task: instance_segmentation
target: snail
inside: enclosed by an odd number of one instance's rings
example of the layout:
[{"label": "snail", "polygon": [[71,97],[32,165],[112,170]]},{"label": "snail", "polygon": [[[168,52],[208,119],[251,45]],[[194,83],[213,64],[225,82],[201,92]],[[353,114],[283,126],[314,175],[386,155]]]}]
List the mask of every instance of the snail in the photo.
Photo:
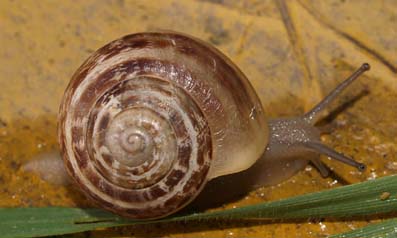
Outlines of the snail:
[{"label": "snail", "polygon": [[321,143],[319,130],[314,126],[329,103],[370,66],[365,63],[345,81],[338,86],[313,109],[300,117],[267,120],[260,101],[249,81],[236,65],[217,49],[194,37],[172,32],[145,32],[125,36],[104,46],[92,54],[74,74],[63,96],[59,114],[58,136],[62,155],[67,170],[74,182],[88,197],[105,209],[123,216],[136,219],[155,219],[167,216],[180,210],[195,199],[209,181],[222,176],[241,173],[252,170],[251,178],[252,187],[274,184],[291,176],[311,161],[324,177],[328,174],[327,169],[319,159],[318,154],[323,154],[361,170],[366,166],[331,149]]}]

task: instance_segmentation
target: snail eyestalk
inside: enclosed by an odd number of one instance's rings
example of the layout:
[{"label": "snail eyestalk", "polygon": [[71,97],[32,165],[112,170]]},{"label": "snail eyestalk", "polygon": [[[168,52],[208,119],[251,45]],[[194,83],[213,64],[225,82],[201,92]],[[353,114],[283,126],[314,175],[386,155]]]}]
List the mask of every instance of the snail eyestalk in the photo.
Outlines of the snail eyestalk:
[{"label": "snail eyestalk", "polygon": [[356,70],[353,74],[340,84],[332,91],[320,102],[311,110],[307,113],[304,116],[305,120],[312,124],[316,123],[320,115],[324,110],[333,100],[339,96],[341,92],[345,89],[360,76],[366,71],[370,70],[370,65],[367,63],[363,63],[360,68]]},{"label": "snail eyestalk", "polygon": [[365,170],[366,166],[332,149],[321,143],[320,132],[314,125],[318,119],[322,111],[345,89],[364,72],[370,69],[369,64],[364,63],[360,68],[344,81],[340,84],[309,112],[300,117],[274,119],[269,121],[270,138],[264,156],[269,162],[276,161],[285,161],[286,164],[293,160],[310,160],[317,168],[321,174],[321,175],[325,177],[329,175],[329,171],[325,165],[320,161],[318,157],[313,157],[313,152],[326,155],[333,159],[354,167],[361,171]]}]

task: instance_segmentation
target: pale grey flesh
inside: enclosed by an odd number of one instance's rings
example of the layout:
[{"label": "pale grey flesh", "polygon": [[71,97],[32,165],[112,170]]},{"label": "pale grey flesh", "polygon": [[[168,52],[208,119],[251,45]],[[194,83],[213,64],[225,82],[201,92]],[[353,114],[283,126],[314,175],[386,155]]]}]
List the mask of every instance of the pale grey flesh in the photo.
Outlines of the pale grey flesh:
[{"label": "pale grey flesh", "polygon": [[50,151],[39,154],[34,157],[28,162],[21,167],[23,171],[36,173],[42,179],[54,185],[67,185],[70,183],[70,179],[67,173],[62,159],[60,155],[59,151]]},{"label": "pale grey flesh", "polygon": [[323,177],[329,176],[329,169],[320,161],[319,154],[325,155],[333,159],[354,167],[361,171],[365,170],[365,165],[354,160],[328,147],[321,142],[319,129],[314,126],[323,115],[324,110],[346,88],[363,73],[371,67],[365,63],[356,71],[327,95],[323,100],[307,113],[299,117],[275,119],[269,121],[269,143],[264,153],[253,166],[246,170],[239,173],[223,176],[209,182],[194,204],[199,207],[206,207],[220,204],[226,200],[231,200],[250,191],[262,186],[267,186],[277,184],[289,178],[307,165],[309,161],[317,168]]},{"label": "pale grey flesh", "polygon": [[318,168],[319,172],[325,177],[329,175],[329,171],[325,165],[321,162],[318,155],[322,154],[338,161],[354,167],[361,171],[365,170],[365,165],[354,160],[328,147],[321,142],[319,129],[315,127],[316,122],[321,118],[324,111],[342,92],[345,89],[361,75],[371,67],[365,63],[349,77],[328,94],[323,100],[307,113],[300,117],[275,119],[269,121],[269,130],[270,134],[269,143],[263,156],[260,160],[263,160],[263,166],[267,166],[268,163],[272,164],[276,163],[278,168],[282,168],[279,176],[274,170],[267,168],[263,168],[264,171],[273,171],[269,174],[263,174],[258,177],[259,181],[254,185],[259,186],[274,184],[278,183],[288,178],[297,171],[306,165],[304,162],[291,162],[297,160],[306,161],[311,161],[314,166]]}]

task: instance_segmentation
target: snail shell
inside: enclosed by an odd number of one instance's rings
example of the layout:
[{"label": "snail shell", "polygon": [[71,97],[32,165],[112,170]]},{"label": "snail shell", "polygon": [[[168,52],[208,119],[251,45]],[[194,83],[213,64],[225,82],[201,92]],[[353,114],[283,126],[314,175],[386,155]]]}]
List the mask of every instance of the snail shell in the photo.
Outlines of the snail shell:
[{"label": "snail shell", "polygon": [[244,75],[228,58],[215,48],[195,38],[175,33],[163,32],[159,33],[142,33],[125,36],[104,46],[91,55],[75,73],[66,90],[60,108],[58,134],[62,153],[68,172],[84,193],[102,207],[118,214],[133,218],[157,218],[166,216],[183,208],[198,195],[207,181],[219,176],[238,172],[247,169],[259,158],[266,146],[268,138],[268,128],[260,102],[252,87]]}]

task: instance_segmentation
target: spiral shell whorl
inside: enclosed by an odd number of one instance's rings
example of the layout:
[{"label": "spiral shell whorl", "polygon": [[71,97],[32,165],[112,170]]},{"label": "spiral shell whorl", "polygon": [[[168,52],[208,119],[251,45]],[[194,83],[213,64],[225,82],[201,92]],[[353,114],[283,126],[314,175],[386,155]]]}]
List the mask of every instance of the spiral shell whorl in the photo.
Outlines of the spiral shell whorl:
[{"label": "spiral shell whorl", "polygon": [[[156,218],[168,215],[182,208],[198,194],[207,180],[206,175],[209,170],[212,152],[210,131],[202,112],[196,104],[185,91],[173,83],[163,79],[164,75],[156,71],[157,61],[144,59],[135,59],[112,66],[92,79],[87,77],[77,88],[68,88],[61,110],[60,137],[65,138],[61,145],[68,170],[76,181],[87,195],[102,206],[116,213],[133,218]],[[125,67],[133,70],[133,72],[124,71]],[[146,60],[144,67],[139,65]],[[100,80],[105,87],[101,87]],[[77,74],[76,78],[82,77]]]}]

